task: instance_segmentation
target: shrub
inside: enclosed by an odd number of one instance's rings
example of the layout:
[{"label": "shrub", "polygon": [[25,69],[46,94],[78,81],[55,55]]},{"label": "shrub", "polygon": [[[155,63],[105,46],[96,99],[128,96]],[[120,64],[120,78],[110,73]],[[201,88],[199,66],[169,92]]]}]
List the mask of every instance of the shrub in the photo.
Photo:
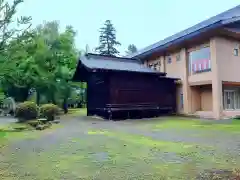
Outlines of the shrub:
[{"label": "shrub", "polygon": [[55,118],[59,113],[59,107],[57,105],[51,104],[45,104],[40,107],[40,111],[41,117],[43,117],[47,119],[49,121],[53,121]]},{"label": "shrub", "polygon": [[20,120],[18,121],[22,122],[30,120],[36,119],[38,115],[38,107],[35,102],[25,101],[27,102],[20,103],[16,109],[16,117]]}]

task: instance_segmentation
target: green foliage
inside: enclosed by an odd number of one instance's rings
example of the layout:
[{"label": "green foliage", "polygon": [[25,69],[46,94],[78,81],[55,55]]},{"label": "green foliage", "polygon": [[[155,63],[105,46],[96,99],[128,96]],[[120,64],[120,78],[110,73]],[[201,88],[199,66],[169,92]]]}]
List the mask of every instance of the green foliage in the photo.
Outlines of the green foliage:
[{"label": "green foliage", "polygon": [[[71,96],[72,86],[67,82],[71,79],[76,67],[79,52],[76,48],[74,42],[76,34],[72,26],[66,26],[64,31],[59,31],[59,25],[57,21],[45,22],[34,29],[29,30],[31,17],[20,17],[16,22],[14,16],[17,10],[18,5],[24,1],[22,0],[14,0],[12,4],[4,0],[0,0],[0,9],[1,17],[0,28],[2,33],[0,40],[0,65],[1,69],[0,76],[0,84],[3,92],[1,95],[13,97],[18,102],[23,102],[28,99],[30,90],[34,90],[37,104],[39,104],[41,99],[46,99],[46,102],[57,104],[59,99],[60,102],[67,102],[67,99]],[[21,28],[22,29],[11,28],[13,27]],[[14,23],[19,24],[16,27]]]},{"label": "green foliage", "polygon": [[103,55],[106,55],[115,56],[119,54],[119,51],[114,47],[121,45],[116,39],[116,31],[113,25],[110,20],[106,20],[104,25],[105,26],[101,28],[100,31],[99,43],[100,43],[99,47],[96,48],[96,51]]},{"label": "green foliage", "polygon": [[38,105],[37,107],[36,103],[29,101],[25,101],[27,102],[20,103],[16,109],[16,117],[20,120],[18,121],[22,122],[30,120],[35,119],[38,117]]},{"label": "green foliage", "polygon": [[[15,18],[14,16],[18,7],[23,1],[24,0],[15,0],[11,3],[9,3],[9,1],[4,0],[0,0],[0,12],[1,16],[0,27],[1,34],[0,43],[0,50],[4,50],[6,45],[7,45],[8,40],[14,38],[20,34],[25,34],[26,32],[26,28],[27,30],[30,26],[31,17],[23,16],[22,16],[19,18]],[[15,26],[11,26],[11,25],[15,23]]]},{"label": "green foliage", "polygon": [[[1,13],[0,30],[1,33],[0,38],[0,64],[1,68],[0,75],[0,81],[4,78],[5,78],[9,77],[12,72],[17,72],[16,66],[18,62],[12,60],[9,56],[9,52],[8,50],[10,46],[10,41],[14,41],[20,37],[27,37],[29,34],[27,30],[28,30],[31,25],[30,20],[31,22],[31,17],[24,16],[18,17],[16,19],[15,15],[19,6],[23,1],[24,0],[13,0],[15,1],[0,0],[0,15]],[[18,52],[13,52],[18,54]]]},{"label": "green foliage", "polygon": [[0,89],[0,105],[2,103],[5,98],[5,95],[2,89]]},{"label": "green foliage", "polygon": [[9,64],[9,69],[14,69],[5,74],[2,79],[2,83],[5,94],[12,97],[17,101],[25,101],[29,95],[29,90],[34,89],[35,91],[36,101],[38,105],[42,96],[49,102],[57,104],[57,99],[65,98],[67,99],[71,93],[71,87],[68,83],[68,80],[71,79],[76,67],[78,52],[74,45],[74,40],[76,33],[71,26],[67,26],[64,32],[60,32],[58,23],[54,21],[52,22],[46,22],[42,25],[39,26],[31,32],[29,32],[29,36],[19,36],[19,38],[10,41],[6,52],[8,59],[11,59],[12,64]]},{"label": "green foliage", "polygon": [[54,120],[57,115],[58,115],[60,111],[58,106],[53,104],[45,104],[40,107],[40,112],[41,116],[45,118],[49,121],[50,121]]},{"label": "green foliage", "polygon": [[130,44],[128,47],[128,49],[126,53],[128,54],[126,55],[132,54],[137,52],[137,48],[134,44]]}]

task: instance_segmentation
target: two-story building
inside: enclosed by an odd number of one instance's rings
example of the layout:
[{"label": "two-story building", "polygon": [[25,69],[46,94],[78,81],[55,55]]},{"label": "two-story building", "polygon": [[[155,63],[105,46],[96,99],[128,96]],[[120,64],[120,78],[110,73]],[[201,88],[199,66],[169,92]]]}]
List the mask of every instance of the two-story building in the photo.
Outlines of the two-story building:
[{"label": "two-story building", "polygon": [[236,7],[211,18],[172,36],[165,39],[145,48],[129,56],[141,59],[147,65],[162,72],[166,72],[168,77],[175,77],[180,79],[178,86],[177,95],[178,112],[185,114],[193,114],[206,117],[219,119],[219,118],[237,115],[240,115],[240,6]]}]

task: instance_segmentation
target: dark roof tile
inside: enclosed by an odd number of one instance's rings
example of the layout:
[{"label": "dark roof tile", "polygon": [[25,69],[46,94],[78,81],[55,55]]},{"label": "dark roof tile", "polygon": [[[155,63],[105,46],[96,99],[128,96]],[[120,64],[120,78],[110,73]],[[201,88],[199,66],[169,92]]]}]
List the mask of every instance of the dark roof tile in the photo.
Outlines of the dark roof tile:
[{"label": "dark roof tile", "polygon": [[139,60],[138,59],[128,58],[115,57],[99,55],[95,54],[88,54],[86,55],[81,57],[80,60],[82,64],[86,67],[90,69],[103,69],[108,70],[127,71],[134,72],[149,73],[153,73],[158,74],[165,75],[165,74],[147,67]]}]

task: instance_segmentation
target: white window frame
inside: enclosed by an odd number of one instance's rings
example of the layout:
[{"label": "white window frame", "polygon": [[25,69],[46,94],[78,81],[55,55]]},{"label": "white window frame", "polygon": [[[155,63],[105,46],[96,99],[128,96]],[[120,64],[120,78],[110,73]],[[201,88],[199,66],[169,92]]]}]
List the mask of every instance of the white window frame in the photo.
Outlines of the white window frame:
[{"label": "white window frame", "polygon": [[[195,64],[193,66],[193,59],[190,58],[190,53],[192,53],[198,51],[199,51],[205,48],[209,48],[210,51],[210,47],[211,46],[204,46],[204,47],[191,51],[188,52],[188,56],[189,62],[188,60],[189,66],[189,70],[190,74],[203,73],[200,71],[204,71],[205,73],[205,70],[210,71],[211,71],[211,52],[210,53],[210,57],[209,57],[210,59],[208,61],[210,62],[207,64],[209,64],[208,67],[205,66],[208,66],[206,65],[204,65],[204,67],[200,67],[200,63],[198,66]],[[196,69],[198,68],[199,70]],[[206,69],[203,68],[205,68],[206,67]]]},{"label": "white window frame", "polygon": [[[235,110],[239,110],[240,105],[238,103],[240,92],[239,94],[238,90],[234,90],[226,89],[228,90],[224,90],[223,99],[223,106],[225,110],[230,110],[228,111]],[[229,108],[228,106],[232,106],[227,104],[227,99],[229,99],[225,96],[229,93],[233,93],[233,99],[230,101],[233,101],[233,108]]]},{"label": "white window frame", "polygon": [[180,93],[180,109],[182,110],[184,107],[184,98],[183,93]]},{"label": "white window frame", "polygon": [[233,52],[234,56],[239,56],[239,45],[237,44],[234,49]]}]

